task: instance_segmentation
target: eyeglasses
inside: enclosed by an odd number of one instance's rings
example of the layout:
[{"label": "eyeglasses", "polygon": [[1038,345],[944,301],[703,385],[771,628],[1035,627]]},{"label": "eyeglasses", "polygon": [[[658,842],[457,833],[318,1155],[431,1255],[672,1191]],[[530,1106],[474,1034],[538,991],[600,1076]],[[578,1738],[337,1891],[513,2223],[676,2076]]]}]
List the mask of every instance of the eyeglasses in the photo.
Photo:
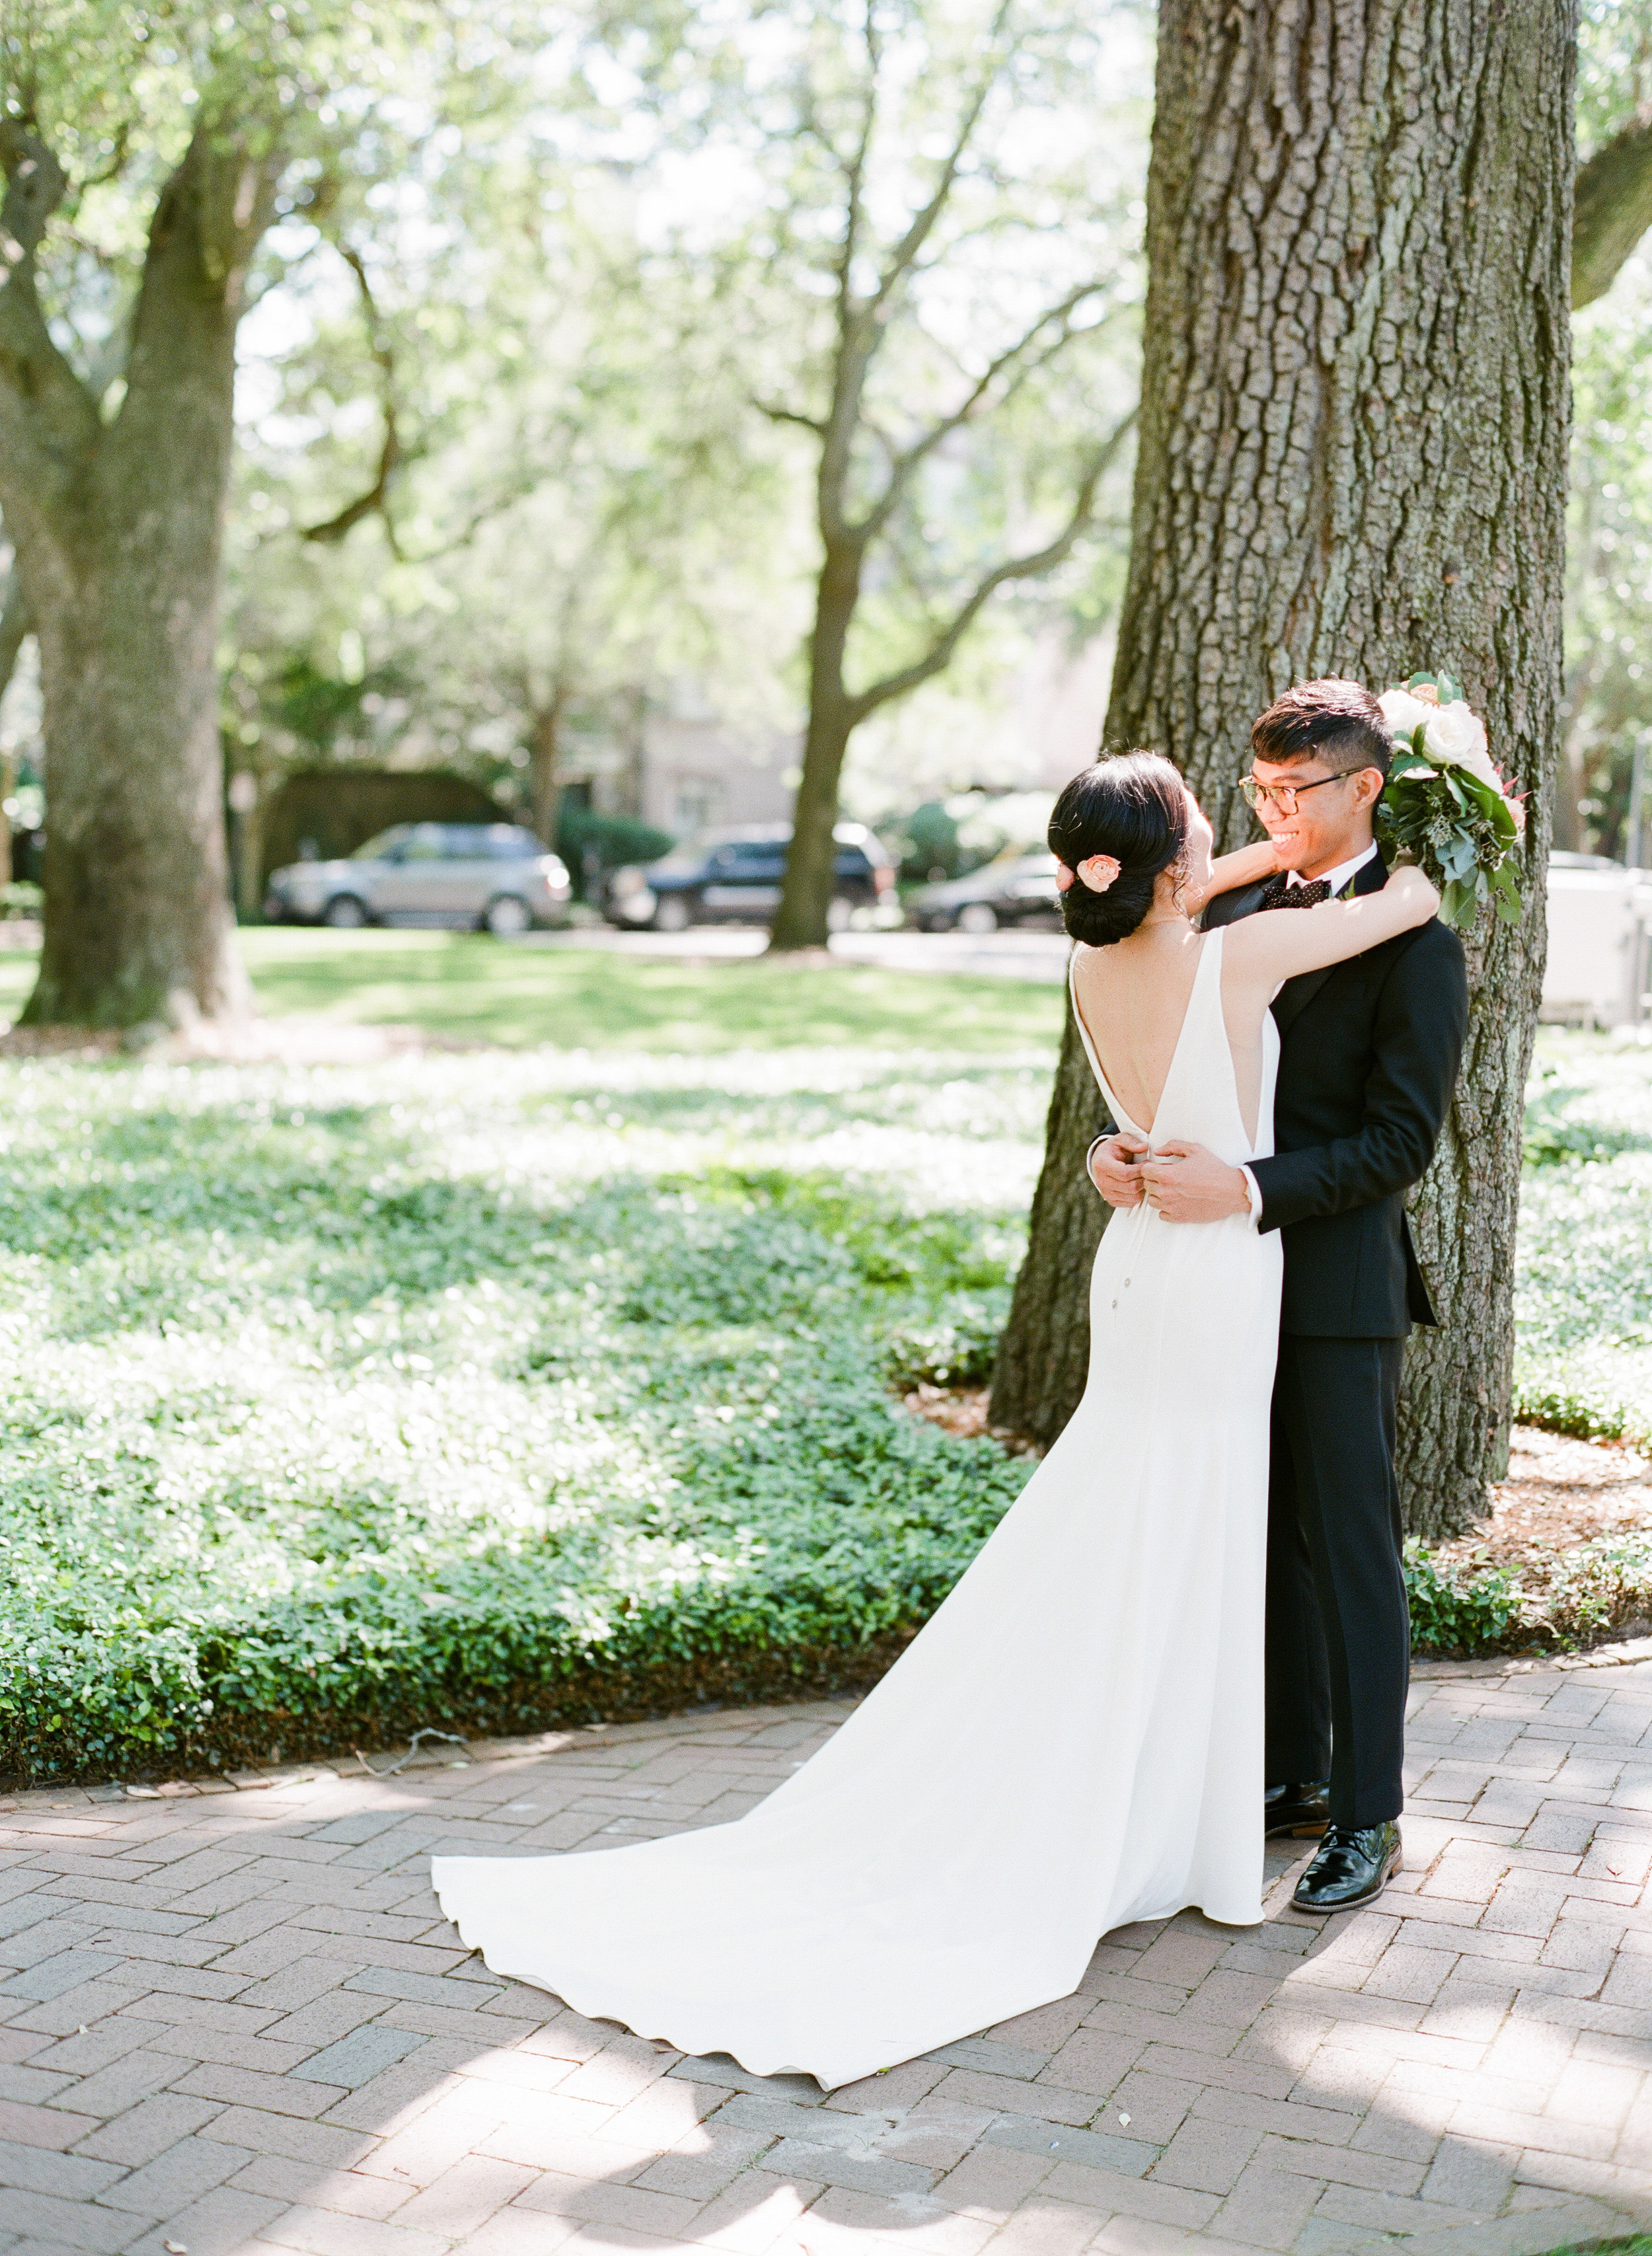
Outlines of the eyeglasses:
[{"label": "eyeglasses", "polygon": [[1269,785],[1261,783],[1253,774],[1239,778],[1239,787],[1247,804],[1255,810],[1267,801],[1286,814],[1295,814],[1300,794],[1331,784],[1343,782],[1361,771],[1354,769],[1301,785]]}]

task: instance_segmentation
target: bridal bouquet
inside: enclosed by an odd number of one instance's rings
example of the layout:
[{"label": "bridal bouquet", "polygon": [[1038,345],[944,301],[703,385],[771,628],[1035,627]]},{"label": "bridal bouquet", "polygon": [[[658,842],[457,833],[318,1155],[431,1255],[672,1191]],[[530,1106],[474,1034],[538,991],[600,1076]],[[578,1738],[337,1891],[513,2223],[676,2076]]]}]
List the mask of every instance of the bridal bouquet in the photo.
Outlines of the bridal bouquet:
[{"label": "bridal bouquet", "polygon": [[1525,803],[1490,759],[1485,725],[1464,701],[1462,687],[1450,676],[1419,673],[1379,697],[1395,748],[1388,780],[1376,811],[1376,834],[1391,858],[1398,853],[1415,863],[1441,891],[1441,920],[1465,931],[1473,926],[1481,906],[1489,905],[1504,922],[1515,922],[1521,913],[1514,871],[1514,851],[1525,825]]}]

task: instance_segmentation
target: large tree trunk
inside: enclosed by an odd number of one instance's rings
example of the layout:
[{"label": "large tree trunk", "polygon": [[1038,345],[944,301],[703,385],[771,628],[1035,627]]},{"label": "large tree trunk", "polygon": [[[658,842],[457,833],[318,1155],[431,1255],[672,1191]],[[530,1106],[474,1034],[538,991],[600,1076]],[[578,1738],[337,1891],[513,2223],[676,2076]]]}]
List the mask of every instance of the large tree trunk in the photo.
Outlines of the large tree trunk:
[{"label": "large tree trunk", "polygon": [[[1435,1167],[1411,1202],[1419,1251],[1448,1322],[1413,1337],[1401,1454],[1408,1524],[1430,1534],[1461,1527],[1483,1509],[1485,1483],[1503,1464],[1510,1388],[1512,1264],[1523,1093],[1544,953],[1545,873],[1558,707],[1567,442],[1573,21],[1562,0],[1508,11],[1493,0],[1399,0],[1358,10],[1324,0],[1161,0],[1155,120],[1147,198],[1148,304],[1132,558],[1106,730],[1110,744],[1159,744],[1177,758],[1228,847],[1246,836],[1250,820],[1232,784],[1247,760],[1250,721],[1290,681],[1335,673],[1381,687],[1424,666],[1455,672],[1487,722],[1496,758],[1532,791],[1519,927],[1481,926],[1469,946],[1475,1006],[1460,1090]],[[1081,1384],[1090,1251],[1103,1215],[1071,1196],[1097,1110],[1069,1029],[1033,1233],[994,1385],[994,1421],[1048,1441],[1070,1415]]]},{"label": "large tree trunk", "polygon": [[115,1026],[238,1014],[250,995],[234,945],[223,821],[215,656],[222,531],[232,435],[235,333],[244,262],[269,212],[270,166],[251,160],[222,125],[202,128],[160,196],[152,227],[123,403],[107,427],[94,412],[81,424],[74,477],[53,490],[24,461],[0,473],[7,518],[39,639],[49,798],[43,955],[25,1021]]},{"label": "large tree trunk", "polygon": [[774,951],[826,947],[836,859],[835,835],[842,769],[856,718],[844,683],[847,638],[859,596],[863,550],[858,543],[829,546],[816,586],[815,617],[810,639],[809,709],[791,840],[780,900],[772,929],[770,946]]},{"label": "large tree trunk", "polygon": [[561,800],[560,746],[562,718],[567,701],[566,690],[560,682],[554,685],[547,703],[529,707],[531,826],[536,837],[554,851]]}]

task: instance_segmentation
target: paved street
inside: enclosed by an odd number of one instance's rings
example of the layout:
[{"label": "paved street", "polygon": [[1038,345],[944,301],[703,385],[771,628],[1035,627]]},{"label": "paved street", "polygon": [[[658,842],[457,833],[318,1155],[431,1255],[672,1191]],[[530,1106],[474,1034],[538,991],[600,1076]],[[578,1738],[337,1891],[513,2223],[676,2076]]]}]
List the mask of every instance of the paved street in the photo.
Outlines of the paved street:
[{"label": "paved street", "polygon": [[1107,1937],[1077,1995],[829,2097],[806,2078],[759,2079],[579,2018],[541,1992],[492,1978],[441,1920],[427,1878],[434,1849],[539,1852],[603,1845],[737,1815],[805,1757],[846,1711],[826,1703],[490,1744],[375,1780],[348,1765],[179,1787],[36,1793],[0,1800],[0,2248],[11,2256],[133,2251],[133,2256],[448,2256],[705,2248],[740,2256],[908,2250],[915,2256],[1134,2256],[1168,2249],[1328,2252],[1386,2245],[1431,2256],[1521,2256],[1652,2224],[1652,1654],[1613,1666],[1434,1669],[1415,1688],[1407,1874],[1377,1908],[1325,1924],[1292,1914],[1285,1852],[1262,1927],[1225,1931],[1193,1914]]}]

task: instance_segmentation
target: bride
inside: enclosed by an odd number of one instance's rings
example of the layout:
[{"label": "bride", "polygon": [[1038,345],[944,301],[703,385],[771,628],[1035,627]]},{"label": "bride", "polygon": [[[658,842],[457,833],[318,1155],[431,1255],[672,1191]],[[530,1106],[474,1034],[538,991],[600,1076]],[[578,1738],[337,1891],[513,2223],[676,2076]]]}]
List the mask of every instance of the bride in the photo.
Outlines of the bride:
[{"label": "bride", "polygon": [[[1116,1214],[1094,1260],[1089,1386],[1071,1421],[948,1599],[888,1674],[813,1759],[738,1822],[606,1851],[526,1859],[439,1857],[433,1873],[443,1910],[491,1968],[693,2055],[730,2052],[752,2073],[807,2072],[834,2088],[1072,1992],[1106,1931],[1196,1906],[1225,1924],[1259,1921],[1263,1856],[1262,1657],[1269,1402],[1279,1320],[1281,1242],[1244,1216],[1172,1226],[1147,1202]],[[1278,1040],[1267,1006],[1281,983],[1428,922],[1438,897],[1416,870],[1398,870],[1382,892],[1199,933],[1191,919],[1209,894],[1274,871],[1266,845],[1211,863],[1212,829],[1168,760],[1140,751],[1086,768],[1059,798],[1048,834],[1062,869],[1072,1005],[1091,1069],[1119,1124],[1155,1145],[1196,1141],[1236,1166],[1268,1153]]]}]

